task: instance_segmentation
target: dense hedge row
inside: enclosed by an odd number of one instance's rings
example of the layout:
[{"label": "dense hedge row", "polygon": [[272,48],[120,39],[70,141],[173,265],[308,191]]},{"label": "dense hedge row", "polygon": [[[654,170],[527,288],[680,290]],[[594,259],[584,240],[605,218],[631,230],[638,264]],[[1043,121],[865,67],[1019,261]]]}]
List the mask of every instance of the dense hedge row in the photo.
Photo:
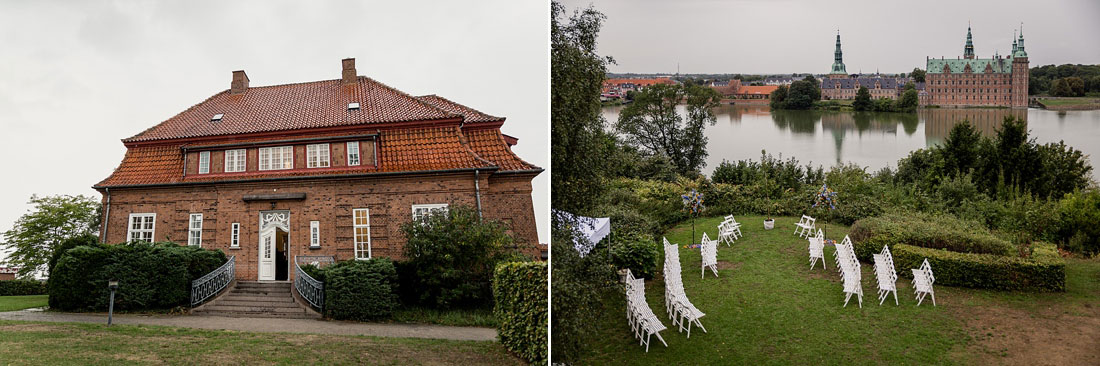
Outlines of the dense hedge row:
[{"label": "dense hedge row", "polygon": [[312,268],[302,268],[316,279],[324,282],[325,290],[325,315],[334,319],[357,320],[372,320],[391,317],[393,311],[399,304],[397,293],[398,277],[393,262],[384,258],[375,258],[367,260],[352,260],[340,262],[319,270]]},{"label": "dense hedge row", "polygon": [[905,213],[903,214],[888,214],[878,217],[862,219],[856,222],[851,228],[850,235],[858,258],[865,261],[870,261],[873,254],[881,251],[884,245],[905,244],[924,248],[941,249],[962,253],[976,253],[1000,255],[1013,255],[1014,249],[1011,243],[995,236],[981,224],[946,217],[919,213]]},{"label": "dense hedge row", "polygon": [[534,365],[546,364],[548,355],[547,342],[548,342],[547,329],[549,320],[547,295],[548,277],[547,262],[513,262],[499,264],[495,270],[493,282],[493,292],[495,300],[494,314],[498,318],[500,343],[508,349]]},{"label": "dense hedge row", "polygon": [[191,281],[200,277],[224,264],[227,259],[224,253],[169,242],[159,243],[148,243],[136,242],[116,245],[92,245],[78,246],[63,253],[58,260],[48,283],[49,302],[50,308],[68,311],[82,311],[103,310],[107,308],[109,293],[107,286],[108,280],[119,280],[115,301],[115,309],[123,310],[165,309],[189,304]]},{"label": "dense hedge row", "polygon": [[890,245],[897,271],[901,276],[912,277],[911,268],[918,268],[926,257],[933,271],[936,285],[945,285],[1006,290],[1022,290],[1065,291],[1065,264],[1052,243],[1036,243],[1031,258],[985,254],[961,253],[938,249],[923,248],[902,244]]},{"label": "dense hedge row", "polygon": [[15,296],[38,295],[46,294],[46,283],[41,281],[33,280],[9,280],[7,281],[0,281],[0,296]]}]

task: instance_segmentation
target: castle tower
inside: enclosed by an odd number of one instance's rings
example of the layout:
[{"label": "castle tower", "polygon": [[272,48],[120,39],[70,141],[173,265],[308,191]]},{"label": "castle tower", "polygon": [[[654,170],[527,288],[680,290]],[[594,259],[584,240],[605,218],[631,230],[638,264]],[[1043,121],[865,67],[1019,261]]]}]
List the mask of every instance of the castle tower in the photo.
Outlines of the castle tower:
[{"label": "castle tower", "polygon": [[968,29],[966,39],[966,43],[964,49],[964,59],[974,59],[975,57],[974,49],[972,39],[971,28],[968,24]]},{"label": "castle tower", "polygon": [[832,64],[831,71],[827,77],[832,78],[847,78],[848,76],[843,60],[842,55],[840,35],[838,30],[836,41],[834,56],[834,63]]},{"label": "castle tower", "polygon": [[1012,108],[1026,108],[1028,105],[1028,97],[1029,79],[1028,56],[1025,49],[1024,42],[1022,24],[1012,57],[1012,80],[1011,82]]}]

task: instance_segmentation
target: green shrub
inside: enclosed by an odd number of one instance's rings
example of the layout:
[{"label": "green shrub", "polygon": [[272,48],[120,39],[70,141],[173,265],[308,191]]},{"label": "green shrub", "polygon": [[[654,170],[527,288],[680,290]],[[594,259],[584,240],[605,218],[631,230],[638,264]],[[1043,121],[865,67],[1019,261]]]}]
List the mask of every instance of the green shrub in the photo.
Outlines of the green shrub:
[{"label": "green shrub", "polygon": [[657,243],[646,238],[634,237],[628,237],[621,240],[616,240],[611,247],[613,263],[619,269],[630,269],[635,276],[640,278],[653,279],[657,271],[658,263],[661,259],[660,255],[662,251]]},{"label": "green shrub", "polygon": [[491,280],[496,263],[520,259],[521,255],[511,247],[513,239],[506,231],[505,225],[501,222],[480,218],[476,210],[467,206],[452,205],[446,213],[439,212],[428,215],[421,221],[411,221],[400,226],[409,242],[405,247],[405,258],[419,295],[417,301],[423,305],[439,308],[491,306]]},{"label": "green shrub", "polygon": [[53,252],[47,264],[48,272],[52,274],[57,261],[67,250],[84,245],[96,245],[99,241],[97,236],[90,234],[86,235],[78,236],[63,240]]},{"label": "green shrub", "polygon": [[1058,224],[1057,235],[1058,239],[1062,242],[1067,250],[1079,253],[1094,254],[1100,252],[1100,191],[1093,189],[1068,194],[1057,206],[1057,212],[1062,221]]},{"label": "green shrub", "polygon": [[164,309],[189,304],[192,281],[223,265],[227,261],[225,253],[171,243],[151,243],[136,242],[114,245],[88,245],[75,247],[63,253],[57,262],[48,284],[50,308],[68,311],[106,310],[109,292],[107,285],[108,280],[119,280],[115,301],[115,309],[124,310]]},{"label": "green shrub", "polygon": [[393,262],[384,258],[373,258],[368,260],[352,260],[341,262],[325,268],[323,272],[325,291],[325,303],[324,310],[326,315],[334,319],[359,320],[371,320],[389,317],[398,305],[397,285],[398,281],[397,274]]},{"label": "green shrub", "polygon": [[319,267],[313,264],[304,264],[299,267],[307,274],[314,279],[323,283],[326,277],[326,273],[325,269]]},{"label": "green shrub", "polygon": [[868,262],[874,253],[878,253],[884,245],[904,244],[933,249],[944,249],[961,253],[976,253],[1002,255],[1014,255],[1014,248],[1011,243],[995,236],[978,223],[961,220],[945,215],[932,215],[920,213],[892,213],[881,216],[859,220],[851,228],[850,234],[857,257]]},{"label": "green shrub", "polygon": [[0,296],[15,296],[38,295],[46,294],[47,290],[46,283],[41,281],[33,280],[10,280],[6,281],[0,281]]},{"label": "green shrub", "polygon": [[925,258],[929,260],[935,279],[935,285],[942,285],[1009,290],[1065,291],[1065,264],[1052,244],[1037,242],[1031,258],[985,254],[959,253],[938,249],[922,248],[903,244],[891,245],[891,251],[898,274],[908,278],[913,277],[910,269],[919,268]]},{"label": "green shrub", "polygon": [[548,339],[547,331],[549,318],[548,309],[548,268],[546,262],[513,262],[500,264],[496,267],[493,283],[493,291],[495,302],[494,313],[499,322],[499,334],[501,345],[534,365],[546,364],[548,355],[547,343]]}]

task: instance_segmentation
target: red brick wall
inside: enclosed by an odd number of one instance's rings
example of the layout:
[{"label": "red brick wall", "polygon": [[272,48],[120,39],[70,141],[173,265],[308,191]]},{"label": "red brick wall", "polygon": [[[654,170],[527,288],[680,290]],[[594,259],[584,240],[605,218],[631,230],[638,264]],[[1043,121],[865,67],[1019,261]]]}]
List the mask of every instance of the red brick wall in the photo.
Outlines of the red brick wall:
[{"label": "red brick wall", "polygon": [[0,273],[0,281],[9,280],[14,280],[15,278],[15,274],[11,273]]},{"label": "red brick wall", "polygon": [[[155,188],[111,189],[111,205],[106,225],[106,243],[126,242],[128,218],[130,213],[156,213],[155,241],[171,240],[182,244],[186,244],[189,214],[203,213],[203,247],[222,250],[237,257],[237,278],[244,280],[255,280],[258,251],[259,213],[268,210],[290,210],[290,259],[297,255],[330,255],[342,260],[354,259],[352,209],[370,208],[372,254],[377,257],[401,259],[405,240],[398,226],[411,219],[413,204],[447,203],[476,206],[474,172],[441,175],[399,176],[371,178],[340,178],[250,183],[195,185]],[[531,195],[531,175],[492,175],[481,174],[482,205],[484,217],[510,221],[518,241],[528,254],[537,255],[537,232]],[[249,194],[294,193],[306,192],[306,200],[300,201],[262,201],[244,202],[242,196]],[[320,221],[321,249],[309,249],[309,222]],[[240,223],[240,248],[230,248],[231,225],[235,222]],[[253,154],[250,150],[249,164],[253,164]]]}]

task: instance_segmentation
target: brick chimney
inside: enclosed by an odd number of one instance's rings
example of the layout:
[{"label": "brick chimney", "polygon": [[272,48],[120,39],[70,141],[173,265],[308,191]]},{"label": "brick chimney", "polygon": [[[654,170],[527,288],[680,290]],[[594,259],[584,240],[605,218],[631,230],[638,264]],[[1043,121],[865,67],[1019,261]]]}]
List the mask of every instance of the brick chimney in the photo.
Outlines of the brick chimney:
[{"label": "brick chimney", "polygon": [[346,58],[342,60],[342,80],[344,84],[356,82],[357,78],[357,75],[355,67],[355,58]]},{"label": "brick chimney", "polygon": [[232,77],[231,88],[231,94],[239,94],[243,93],[248,90],[249,84],[249,79],[244,70],[233,71]]}]

